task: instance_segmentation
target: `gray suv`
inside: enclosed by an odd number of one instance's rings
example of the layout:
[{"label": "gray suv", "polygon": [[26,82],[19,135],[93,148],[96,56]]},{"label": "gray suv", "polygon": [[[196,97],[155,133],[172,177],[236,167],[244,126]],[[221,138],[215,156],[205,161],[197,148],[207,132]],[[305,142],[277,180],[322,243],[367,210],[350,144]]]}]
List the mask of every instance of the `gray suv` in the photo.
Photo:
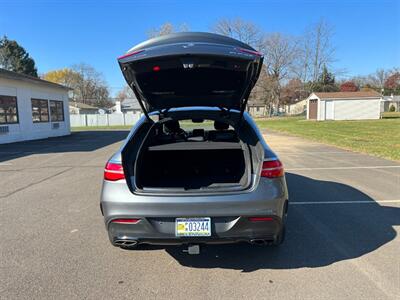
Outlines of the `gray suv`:
[{"label": "gray suv", "polygon": [[122,248],[133,248],[141,244],[180,245],[245,242],[278,245],[283,243],[288,205],[288,196],[283,167],[276,155],[267,145],[253,120],[245,111],[248,97],[258,78],[263,62],[262,55],[246,44],[227,37],[206,33],[177,33],[149,40],[134,47],[118,59],[123,75],[137,97],[144,114],[132,129],[121,148],[110,158],[105,167],[100,206],[111,243]]}]

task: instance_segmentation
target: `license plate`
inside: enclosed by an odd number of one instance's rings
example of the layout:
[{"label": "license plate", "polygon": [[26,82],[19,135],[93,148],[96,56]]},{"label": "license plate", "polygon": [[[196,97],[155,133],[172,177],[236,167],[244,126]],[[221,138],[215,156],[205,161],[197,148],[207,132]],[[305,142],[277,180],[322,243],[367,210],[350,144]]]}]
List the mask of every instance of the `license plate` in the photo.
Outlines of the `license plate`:
[{"label": "license plate", "polygon": [[176,218],[175,226],[176,230],[176,236],[186,236],[190,237],[203,236],[211,236],[211,220],[208,216],[203,218]]}]

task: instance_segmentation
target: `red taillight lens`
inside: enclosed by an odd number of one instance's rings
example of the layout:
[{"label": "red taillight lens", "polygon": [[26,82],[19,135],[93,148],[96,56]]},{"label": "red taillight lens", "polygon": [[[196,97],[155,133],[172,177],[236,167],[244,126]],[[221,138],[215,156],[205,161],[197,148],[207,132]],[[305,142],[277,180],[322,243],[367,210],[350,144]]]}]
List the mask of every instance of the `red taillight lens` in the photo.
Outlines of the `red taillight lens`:
[{"label": "red taillight lens", "polygon": [[264,161],[262,166],[261,177],[273,178],[280,177],[284,175],[284,169],[282,163],[278,160],[273,160],[269,161]]},{"label": "red taillight lens", "polygon": [[135,224],[139,223],[140,219],[136,219],[135,217],[135,219],[129,218],[130,219],[125,218],[123,219],[115,219],[111,221],[112,223],[125,224]]},{"label": "red taillight lens", "polygon": [[250,54],[258,56],[262,56],[262,53],[258,51],[241,48],[239,48],[237,49],[241,52]]},{"label": "red taillight lens", "polygon": [[105,167],[104,174],[104,178],[105,180],[114,181],[125,179],[125,177],[122,165],[121,164],[108,162]]},{"label": "red taillight lens", "polygon": [[145,50],[139,50],[137,51],[133,51],[135,52],[128,53],[117,58],[120,59],[118,60],[122,59],[138,54],[144,51]]},{"label": "red taillight lens", "polygon": [[160,71],[160,66],[154,66],[153,69],[154,72],[156,72]]},{"label": "red taillight lens", "polygon": [[249,217],[249,219],[248,217],[249,221],[254,222],[258,222],[273,221],[273,218],[271,217]]}]

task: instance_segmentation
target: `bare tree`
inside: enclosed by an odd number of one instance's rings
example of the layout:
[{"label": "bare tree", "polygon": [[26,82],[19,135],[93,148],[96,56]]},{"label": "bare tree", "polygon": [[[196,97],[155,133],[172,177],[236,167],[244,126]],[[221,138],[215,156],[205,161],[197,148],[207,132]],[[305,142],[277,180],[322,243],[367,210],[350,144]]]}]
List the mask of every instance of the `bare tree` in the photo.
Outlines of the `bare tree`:
[{"label": "bare tree", "polygon": [[390,70],[378,69],[375,72],[375,73],[369,75],[367,81],[368,79],[368,84],[377,88],[382,89],[384,88],[384,84],[387,78],[391,75],[391,71]]},{"label": "bare tree", "polygon": [[280,106],[281,86],[292,77],[292,71],[296,62],[298,51],[297,40],[290,36],[285,36],[279,33],[273,33],[265,37],[263,43],[264,59],[265,69],[268,76],[268,88],[270,89],[269,93],[271,97],[269,101],[273,102],[276,109]]},{"label": "bare tree", "polygon": [[224,18],[226,19],[221,19],[214,24],[212,31],[216,33],[234,38],[250,45],[258,50],[262,50],[262,46],[263,36],[262,30],[256,25],[250,21],[246,21],[240,18],[232,18],[234,19]]},{"label": "bare tree", "polygon": [[320,75],[324,65],[330,67],[335,60],[335,49],[332,43],[332,38],[334,33],[333,28],[325,20],[320,20],[319,22],[311,26],[305,33],[298,43],[300,51],[297,56],[299,60],[297,64],[298,68],[297,73],[298,71],[299,76],[303,82],[309,81],[316,82]]},{"label": "bare tree", "polygon": [[126,85],[124,88],[117,93],[116,98],[121,101],[125,100],[126,99],[136,99],[136,96],[133,91],[130,87]]},{"label": "bare tree", "polygon": [[75,74],[77,74],[74,89],[76,99],[84,103],[99,105],[99,104],[103,105],[108,103],[109,93],[107,85],[104,79],[102,74],[89,65],[84,63],[80,63],[72,66],[71,70],[72,69]]},{"label": "bare tree", "polygon": [[387,78],[394,74],[394,73],[399,72],[399,68],[394,67],[396,68],[389,69],[385,69],[387,70],[381,68],[376,70],[375,72],[365,76],[354,76],[349,79],[350,80],[354,82],[359,88],[371,88],[376,90],[380,92],[384,89],[384,85]]},{"label": "bare tree", "polygon": [[189,31],[189,26],[185,23],[181,24],[177,29],[172,23],[168,22],[166,22],[159,27],[150,29],[147,33],[147,35],[149,38],[153,38],[159,36],[161,36],[169,34],[176,32],[182,32]]}]

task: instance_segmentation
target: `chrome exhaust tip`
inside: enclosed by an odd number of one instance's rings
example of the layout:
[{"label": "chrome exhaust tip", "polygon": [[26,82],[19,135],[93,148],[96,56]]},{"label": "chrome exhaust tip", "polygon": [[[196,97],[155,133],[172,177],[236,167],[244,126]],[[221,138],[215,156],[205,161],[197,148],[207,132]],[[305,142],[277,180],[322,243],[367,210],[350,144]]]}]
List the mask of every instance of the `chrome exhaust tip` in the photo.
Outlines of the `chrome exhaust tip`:
[{"label": "chrome exhaust tip", "polygon": [[132,248],[136,247],[138,244],[139,243],[135,240],[123,239],[116,239],[115,241],[114,239],[114,244],[117,246],[121,247]]}]

